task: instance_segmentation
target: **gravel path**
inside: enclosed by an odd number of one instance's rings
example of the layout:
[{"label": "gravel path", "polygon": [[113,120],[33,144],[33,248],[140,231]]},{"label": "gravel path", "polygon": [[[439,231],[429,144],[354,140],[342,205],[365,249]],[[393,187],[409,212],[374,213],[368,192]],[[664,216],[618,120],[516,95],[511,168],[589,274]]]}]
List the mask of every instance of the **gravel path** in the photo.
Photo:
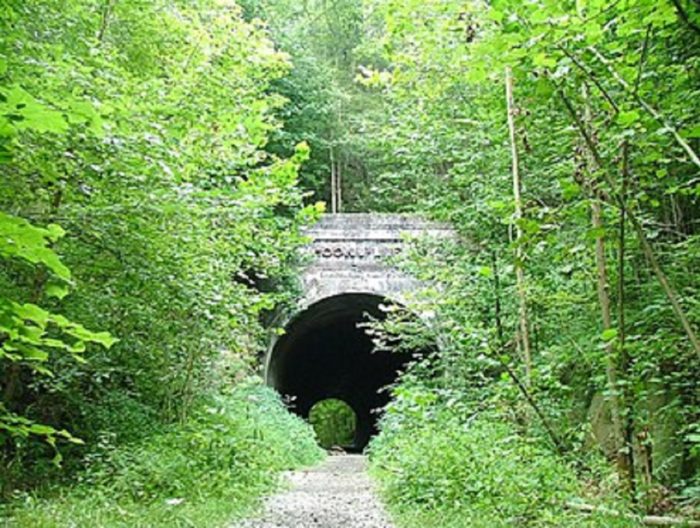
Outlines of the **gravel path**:
[{"label": "gravel path", "polygon": [[373,486],[366,472],[366,457],[358,455],[329,456],[323,464],[310,469],[291,472],[288,477],[291,485],[289,490],[270,497],[265,502],[264,512],[260,518],[247,520],[233,525],[231,528],[393,528],[374,491]]}]

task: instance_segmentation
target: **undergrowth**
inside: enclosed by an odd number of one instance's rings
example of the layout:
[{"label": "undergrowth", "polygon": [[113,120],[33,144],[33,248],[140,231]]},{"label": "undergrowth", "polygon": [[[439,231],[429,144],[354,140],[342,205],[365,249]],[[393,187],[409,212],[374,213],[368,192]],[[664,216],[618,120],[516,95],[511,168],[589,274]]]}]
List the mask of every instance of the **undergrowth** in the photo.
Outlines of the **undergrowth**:
[{"label": "undergrowth", "polygon": [[600,516],[587,517],[566,509],[565,503],[579,499],[585,492],[573,469],[562,459],[544,447],[542,442],[530,439],[497,410],[474,411],[454,398],[445,398],[427,389],[400,387],[393,402],[388,407],[381,423],[381,434],[370,444],[371,471],[380,484],[381,491],[399,525],[403,527],[469,528],[584,526],[589,527],[618,527],[637,526],[630,521]]},{"label": "undergrowth", "polygon": [[5,525],[22,528],[81,527],[221,527],[251,509],[260,495],[276,486],[278,472],[314,463],[323,456],[310,427],[297,417],[287,412],[279,398],[272,390],[253,384],[234,389],[230,394],[218,396],[199,408],[185,423],[172,426],[136,442],[90,455],[89,467],[79,476],[78,484],[69,488],[58,486],[19,496],[8,507]]}]

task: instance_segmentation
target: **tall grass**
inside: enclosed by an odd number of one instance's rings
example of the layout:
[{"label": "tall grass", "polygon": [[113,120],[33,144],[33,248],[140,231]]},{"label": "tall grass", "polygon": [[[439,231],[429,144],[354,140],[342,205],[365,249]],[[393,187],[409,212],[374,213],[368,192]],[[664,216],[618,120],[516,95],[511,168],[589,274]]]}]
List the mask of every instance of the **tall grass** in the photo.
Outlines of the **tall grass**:
[{"label": "tall grass", "polygon": [[300,419],[288,413],[274,392],[258,385],[249,385],[212,399],[183,424],[173,425],[158,433],[133,443],[92,455],[89,468],[78,476],[78,483],[70,487],[54,487],[19,497],[7,509],[4,525],[22,528],[113,527],[210,527],[225,526],[251,509],[262,494],[276,487],[278,472],[314,463],[323,457],[323,452],[317,445],[311,428]]},{"label": "tall grass", "polygon": [[566,509],[566,503],[584,495],[586,490],[568,463],[550,451],[542,441],[527,437],[502,413],[495,410],[473,410],[453,397],[443,398],[419,388],[404,386],[400,397],[390,405],[382,421],[382,432],[370,445],[371,471],[378,480],[385,499],[401,527],[414,528],[465,528],[548,527],[573,526],[602,528],[636,526],[630,521],[612,518],[587,517]]}]

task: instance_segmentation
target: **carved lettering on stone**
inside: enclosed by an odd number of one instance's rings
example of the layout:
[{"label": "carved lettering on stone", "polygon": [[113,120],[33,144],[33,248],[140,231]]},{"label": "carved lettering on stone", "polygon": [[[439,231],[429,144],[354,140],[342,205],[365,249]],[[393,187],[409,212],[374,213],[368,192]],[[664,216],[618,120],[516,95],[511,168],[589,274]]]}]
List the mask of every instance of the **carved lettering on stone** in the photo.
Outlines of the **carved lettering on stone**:
[{"label": "carved lettering on stone", "polygon": [[365,245],[364,247],[356,245],[340,244],[316,244],[313,249],[316,256],[322,259],[341,259],[345,260],[366,259],[374,260],[399,254],[401,249],[397,244],[373,246]]}]

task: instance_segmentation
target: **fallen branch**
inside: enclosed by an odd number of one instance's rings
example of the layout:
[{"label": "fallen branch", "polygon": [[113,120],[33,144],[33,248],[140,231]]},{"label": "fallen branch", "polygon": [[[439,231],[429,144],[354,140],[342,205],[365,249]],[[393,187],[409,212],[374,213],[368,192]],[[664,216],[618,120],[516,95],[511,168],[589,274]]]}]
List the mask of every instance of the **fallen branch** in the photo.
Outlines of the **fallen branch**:
[{"label": "fallen branch", "polygon": [[681,526],[689,528],[700,528],[700,521],[691,520],[675,517],[650,515],[640,516],[603,507],[582,503],[570,502],[565,505],[567,509],[573,510],[589,514],[600,513],[617,517],[622,517],[640,522],[646,526]]}]

